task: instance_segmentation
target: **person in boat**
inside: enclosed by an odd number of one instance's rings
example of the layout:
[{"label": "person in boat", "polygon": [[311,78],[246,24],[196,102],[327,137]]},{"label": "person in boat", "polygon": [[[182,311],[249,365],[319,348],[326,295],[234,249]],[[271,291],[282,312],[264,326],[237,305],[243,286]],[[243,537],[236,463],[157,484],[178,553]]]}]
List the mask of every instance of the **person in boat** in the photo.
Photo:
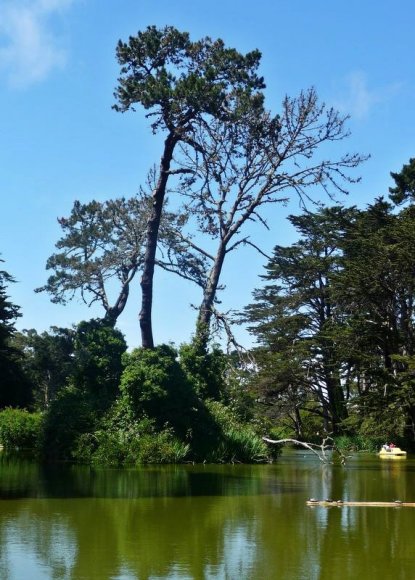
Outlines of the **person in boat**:
[{"label": "person in boat", "polygon": [[392,449],[396,448],[396,445],[394,443],[390,443],[389,446],[390,449]]},{"label": "person in boat", "polygon": [[385,452],[390,452],[391,450],[391,446],[386,443],[387,444],[385,444],[382,446],[383,450],[387,451]]}]

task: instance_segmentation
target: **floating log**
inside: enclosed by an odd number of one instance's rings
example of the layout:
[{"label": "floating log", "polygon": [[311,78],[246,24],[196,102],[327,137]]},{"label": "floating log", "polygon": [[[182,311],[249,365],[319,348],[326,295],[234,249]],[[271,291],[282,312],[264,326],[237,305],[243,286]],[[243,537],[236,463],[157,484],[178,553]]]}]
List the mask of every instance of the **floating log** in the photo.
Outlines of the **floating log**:
[{"label": "floating log", "polygon": [[399,507],[415,507],[415,502],[404,502],[399,500],[389,501],[354,501],[332,500],[326,500],[310,499],[305,503],[309,506],[330,507]]}]

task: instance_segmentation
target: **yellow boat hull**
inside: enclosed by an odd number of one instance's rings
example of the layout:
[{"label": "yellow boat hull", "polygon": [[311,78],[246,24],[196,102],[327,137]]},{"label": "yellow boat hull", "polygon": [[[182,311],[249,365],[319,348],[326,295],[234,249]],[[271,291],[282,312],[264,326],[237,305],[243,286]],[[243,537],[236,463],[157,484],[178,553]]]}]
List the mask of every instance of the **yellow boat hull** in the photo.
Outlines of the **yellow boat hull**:
[{"label": "yellow boat hull", "polygon": [[407,454],[407,452],[400,449],[400,448],[396,447],[389,450],[382,449],[378,454],[380,458],[388,458],[386,459],[393,458],[391,459],[400,458],[406,458]]}]

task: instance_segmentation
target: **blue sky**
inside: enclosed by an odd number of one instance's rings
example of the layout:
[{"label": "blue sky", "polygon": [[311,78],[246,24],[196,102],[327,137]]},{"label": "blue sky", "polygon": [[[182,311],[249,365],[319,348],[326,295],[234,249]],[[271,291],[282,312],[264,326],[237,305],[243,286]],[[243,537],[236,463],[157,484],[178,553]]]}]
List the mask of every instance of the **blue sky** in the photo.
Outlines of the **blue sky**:
[{"label": "blue sky", "polygon": [[[22,311],[17,327],[46,330],[52,325],[65,326],[99,315],[100,310],[90,310],[78,300],[63,306],[53,305],[46,294],[35,294],[33,289],[46,283],[45,263],[61,233],[56,218],[69,215],[74,199],[84,202],[133,195],[144,181],[148,168],[159,159],[160,141],[153,137],[142,112],[120,115],[111,109],[119,68],[115,58],[115,44],[149,25],[172,25],[189,32],[194,39],[207,35],[221,38],[244,53],[257,47],[263,54],[261,71],[267,82],[267,106],[276,113],[285,94],[292,96],[313,85],[323,101],[350,115],[351,137],[333,152],[332,157],[346,151],[367,153],[372,156],[359,170],[362,182],[352,187],[345,203],[364,206],[386,192],[391,184],[390,171],[398,171],[415,153],[415,81],[413,35],[415,8],[413,1],[310,0],[212,0],[208,3],[192,0],[0,0],[0,109],[2,114],[0,133],[0,252],[8,270],[18,281],[9,287],[9,295]],[[155,280],[154,330],[156,343],[189,341],[196,315],[189,303],[199,304],[199,290],[160,271]],[[246,250],[236,255],[225,265],[222,309],[240,308],[251,301],[251,294],[263,269],[264,258]],[[271,232],[257,231],[255,235],[268,254],[274,245],[295,241],[284,216],[298,211],[298,204],[294,198],[287,211],[276,206],[268,217]],[[136,287],[118,324],[131,347],[139,344],[138,312],[140,296]],[[248,335],[239,329],[240,341],[249,343]]]}]

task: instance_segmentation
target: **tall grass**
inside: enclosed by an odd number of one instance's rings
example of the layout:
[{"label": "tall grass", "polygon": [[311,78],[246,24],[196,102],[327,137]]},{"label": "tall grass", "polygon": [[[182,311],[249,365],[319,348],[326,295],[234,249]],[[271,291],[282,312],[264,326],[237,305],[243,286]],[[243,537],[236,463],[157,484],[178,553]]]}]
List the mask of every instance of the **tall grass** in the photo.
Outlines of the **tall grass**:
[{"label": "tall grass", "polygon": [[256,434],[252,427],[241,423],[236,419],[231,410],[218,401],[206,401],[206,405],[214,420],[220,428],[220,437],[219,441],[212,441],[213,445],[205,460],[211,462],[233,462],[248,463],[261,462],[266,462],[269,458],[269,452],[268,448],[260,436]]},{"label": "tall grass", "polygon": [[345,452],[377,452],[385,441],[381,440],[377,437],[369,437],[365,435],[354,435],[350,436],[346,435],[342,435],[334,438],[336,445],[340,451]]}]

